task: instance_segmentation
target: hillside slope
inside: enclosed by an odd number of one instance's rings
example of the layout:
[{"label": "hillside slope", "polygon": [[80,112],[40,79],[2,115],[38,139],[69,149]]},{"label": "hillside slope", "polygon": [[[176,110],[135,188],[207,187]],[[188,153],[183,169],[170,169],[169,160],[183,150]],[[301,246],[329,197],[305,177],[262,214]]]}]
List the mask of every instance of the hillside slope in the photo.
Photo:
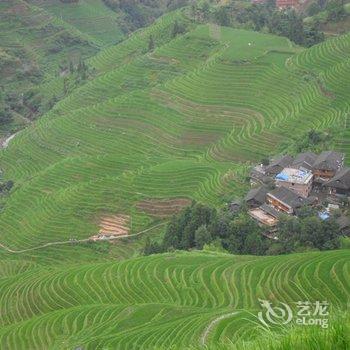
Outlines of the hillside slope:
[{"label": "hillside slope", "polygon": [[81,0],[77,2],[67,2],[65,3],[59,0],[27,0],[28,3],[44,10],[68,25],[69,26],[89,37],[95,44],[102,47],[108,45],[114,44],[122,40],[125,34],[122,30],[121,25],[121,15],[119,15],[106,6],[102,0]]},{"label": "hillside slope", "polygon": [[[296,301],[327,300],[331,305],[330,312],[333,317],[340,309],[343,313],[349,300],[349,250],[331,252],[299,254],[274,257],[255,257],[200,253],[174,253],[134,259],[119,263],[111,262],[105,263],[55,267],[50,268],[24,264],[10,271],[3,262],[2,271],[6,271],[1,280],[0,306],[2,311],[0,317],[0,348],[19,349],[70,349],[80,347],[87,349],[147,349],[176,347],[182,349],[203,344],[212,346],[229,341],[233,342],[244,339],[252,340],[262,332],[261,326],[257,319],[257,314],[260,309],[258,298],[288,303],[294,311]],[[223,315],[227,315],[207,332],[209,323]]]},{"label": "hillside slope", "polygon": [[[228,28],[189,23],[181,11],[171,13],[161,18],[148,28],[138,31],[117,46],[105,49],[88,62],[100,75],[58,103],[52,111],[17,136],[1,154],[0,163],[5,178],[15,181],[15,188],[7,199],[3,210],[0,215],[1,241],[12,249],[26,249],[50,242],[79,238],[87,238],[97,233],[104,218],[119,215],[131,217],[127,228],[132,232],[139,232],[179,208],[173,205],[177,200],[183,205],[194,199],[216,205],[244,192],[247,163],[259,161],[263,156],[272,155],[292,135],[300,135],[312,128],[319,130],[331,129],[336,131],[335,148],[349,153],[347,120],[349,111],[349,96],[348,81],[350,70],[348,57],[350,50],[350,35],[345,35],[305,50],[293,46],[284,38]],[[173,38],[171,34],[175,20],[183,22],[189,33]],[[150,50],[148,41],[152,34],[156,48]]]},{"label": "hillside slope", "polygon": [[65,80],[67,79],[69,63],[76,65],[79,60],[84,59],[98,52],[99,43],[86,32],[80,31],[66,22],[41,8],[22,0],[2,1],[0,7],[0,77],[1,81],[0,104],[0,115],[3,108],[10,111],[14,121],[3,123],[0,119],[0,136],[17,130],[52,107],[54,102],[63,97]]}]

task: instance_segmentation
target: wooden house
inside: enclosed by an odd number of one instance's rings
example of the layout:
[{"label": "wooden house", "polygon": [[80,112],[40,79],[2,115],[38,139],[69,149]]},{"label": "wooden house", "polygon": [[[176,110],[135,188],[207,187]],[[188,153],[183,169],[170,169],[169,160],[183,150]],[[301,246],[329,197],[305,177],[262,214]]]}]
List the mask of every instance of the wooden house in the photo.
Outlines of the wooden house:
[{"label": "wooden house", "polygon": [[271,205],[275,210],[283,212],[291,215],[295,214],[296,209],[300,208],[308,202],[303,197],[299,195],[295,192],[285,187],[279,187],[274,190],[268,193],[267,192],[266,200],[267,204]]},{"label": "wooden house", "polygon": [[284,168],[288,167],[292,164],[293,160],[293,158],[291,156],[287,155],[285,155],[271,161],[265,168],[265,175],[272,176],[274,176],[281,172]]},{"label": "wooden house", "polygon": [[350,196],[350,168],[346,167],[338,171],[335,176],[324,184],[325,187],[329,189],[329,193],[331,194],[335,194],[344,195]]},{"label": "wooden house", "polygon": [[264,203],[266,202],[266,195],[268,191],[267,187],[263,186],[259,186],[261,187],[254,188],[249,191],[245,198],[245,201],[250,208],[258,207]]},{"label": "wooden house", "polygon": [[316,178],[326,179],[330,179],[334,177],[337,172],[343,167],[344,159],[344,154],[338,152],[330,151],[324,151],[317,157],[313,165],[313,173]]},{"label": "wooden house", "polygon": [[308,170],[312,170],[313,168],[313,166],[317,158],[317,156],[315,153],[311,152],[304,152],[299,154],[298,154],[293,162],[292,161],[291,167],[297,169],[303,168]]}]

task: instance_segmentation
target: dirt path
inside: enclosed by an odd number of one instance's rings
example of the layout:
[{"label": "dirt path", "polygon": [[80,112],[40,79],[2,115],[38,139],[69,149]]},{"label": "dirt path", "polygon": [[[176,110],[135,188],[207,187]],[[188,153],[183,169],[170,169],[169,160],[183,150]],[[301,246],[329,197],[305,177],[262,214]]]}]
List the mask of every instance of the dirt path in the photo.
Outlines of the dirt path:
[{"label": "dirt path", "polygon": [[[18,254],[30,251],[41,249],[46,247],[58,245],[73,244],[89,242],[89,241],[94,242],[89,238],[86,239],[62,241],[54,242],[47,243],[40,246],[30,248],[21,250],[13,250],[10,248],[1,243],[0,242],[0,247],[10,253]],[[167,224],[166,221],[165,223],[161,223],[144,230],[137,233],[112,237],[109,237],[105,239],[99,241],[108,241],[120,239],[124,238],[128,238],[138,236],[151,230],[161,226]]]},{"label": "dirt path", "polygon": [[221,27],[219,25],[212,23],[210,24],[209,25],[209,34],[211,38],[220,41],[221,39]]},{"label": "dirt path", "polygon": [[222,320],[230,317],[238,313],[239,312],[230,312],[232,313],[225,314],[218,317],[209,323],[209,325],[207,326],[200,339],[200,344],[203,346],[207,345],[206,344],[207,338],[212,329],[216,326],[216,324],[220,322]]},{"label": "dirt path", "polygon": [[3,141],[0,144],[0,148],[4,149],[7,148],[10,142],[18,133],[19,132],[17,132],[13,134],[8,137]]}]

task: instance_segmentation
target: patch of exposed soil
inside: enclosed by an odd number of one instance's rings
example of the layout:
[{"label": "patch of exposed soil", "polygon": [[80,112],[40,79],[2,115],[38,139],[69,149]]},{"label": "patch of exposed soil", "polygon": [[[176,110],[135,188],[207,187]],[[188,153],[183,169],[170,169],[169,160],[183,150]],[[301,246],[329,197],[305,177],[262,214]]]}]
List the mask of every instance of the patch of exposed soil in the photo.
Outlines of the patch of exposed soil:
[{"label": "patch of exposed soil", "polygon": [[26,15],[28,13],[28,9],[29,9],[28,5],[23,2],[18,4],[17,4],[13,6],[6,11],[6,13],[17,15]]},{"label": "patch of exposed soil", "polygon": [[185,198],[175,198],[173,199],[148,199],[138,202],[136,206],[138,209],[152,216],[160,218],[165,218],[177,213],[182,209],[190,204],[192,200]]},{"label": "patch of exposed soil", "polygon": [[130,230],[130,216],[120,214],[118,215],[103,216],[100,221],[99,227],[100,227],[99,233],[90,239],[97,240],[101,240],[105,238],[115,237],[128,235]]}]

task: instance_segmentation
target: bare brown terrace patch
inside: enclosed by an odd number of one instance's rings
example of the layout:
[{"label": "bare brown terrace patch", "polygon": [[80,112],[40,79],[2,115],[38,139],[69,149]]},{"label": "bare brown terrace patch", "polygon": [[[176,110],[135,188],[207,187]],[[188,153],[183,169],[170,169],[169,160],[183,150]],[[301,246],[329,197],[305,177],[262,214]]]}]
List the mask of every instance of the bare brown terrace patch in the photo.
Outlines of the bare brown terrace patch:
[{"label": "bare brown terrace patch", "polygon": [[158,61],[162,63],[175,64],[175,65],[180,64],[180,61],[177,59],[171,57],[163,56],[158,56],[152,55],[151,58],[152,59],[156,61]]},{"label": "bare brown terrace patch", "polygon": [[24,15],[28,14],[29,10],[29,6],[23,2],[15,5],[6,10],[5,13],[17,15]]},{"label": "bare brown terrace patch", "polygon": [[176,198],[172,199],[148,199],[140,201],[136,204],[136,208],[150,215],[155,217],[162,218],[168,217],[181,211],[186,206],[190,205],[191,200],[186,198]]},{"label": "bare brown terrace patch", "polygon": [[327,89],[324,84],[320,79],[317,79],[318,86],[322,94],[326,97],[331,99],[335,99],[336,97],[334,93],[328,90]]},{"label": "bare brown terrace patch", "polygon": [[92,240],[102,240],[106,238],[111,238],[123,236],[127,236],[130,231],[130,216],[121,214],[114,215],[105,215],[100,218],[99,226],[99,230],[98,234],[91,237]]},{"label": "bare brown terrace patch", "polygon": [[222,135],[218,133],[200,132],[192,131],[189,131],[185,132],[181,135],[179,140],[180,144],[185,145],[195,145],[202,146],[210,144],[216,142]]},{"label": "bare brown terrace patch", "polygon": [[[117,131],[121,135],[126,136],[131,135],[135,136],[137,133],[145,135],[148,139],[152,139],[157,140],[157,142],[169,144],[174,144],[178,143],[177,139],[170,133],[166,131],[166,130],[155,125],[155,121],[150,120],[152,119],[147,119],[147,115],[145,115],[140,117],[145,119],[144,121],[125,117],[111,118],[101,117],[95,120],[94,128],[97,130],[106,132],[111,133],[112,131],[115,136]],[[118,109],[118,113],[122,113],[123,109]]]}]

